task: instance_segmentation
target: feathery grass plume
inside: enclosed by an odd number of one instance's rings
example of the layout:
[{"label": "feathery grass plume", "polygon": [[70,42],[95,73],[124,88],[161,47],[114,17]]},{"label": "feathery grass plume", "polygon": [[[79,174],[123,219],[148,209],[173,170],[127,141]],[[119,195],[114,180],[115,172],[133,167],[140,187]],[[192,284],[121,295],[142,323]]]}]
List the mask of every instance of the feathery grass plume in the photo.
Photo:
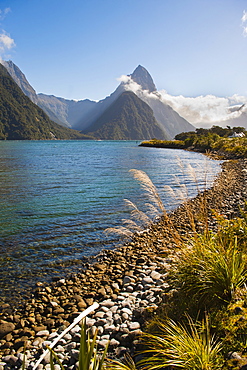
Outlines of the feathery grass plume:
[{"label": "feathery grass plume", "polygon": [[161,199],[155,186],[149,177],[144,171],[133,169],[129,170],[129,171],[137,181],[139,181],[143,190],[147,193],[149,198],[152,203],[156,205],[159,210],[164,214],[166,211],[163,203]]},{"label": "feathery grass plume", "polygon": [[[155,186],[147,174],[143,171],[135,169],[131,169],[129,172],[133,175],[134,179],[139,182],[149,201],[149,203],[145,203],[146,212],[141,211],[133,202],[127,199],[124,200],[127,206],[131,208],[131,216],[132,220],[122,220],[124,226],[109,228],[105,230],[106,233],[121,234],[119,235],[130,237],[135,232],[139,232],[141,229],[149,227],[155,219],[162,217],[165,222],[166,226],[174,240],[178,245],[180,242],[180,236],[167,212],[165,207]],[[173,190],[170,186],[165,186],[164,188],[170,196],[170,198],[176,199],[180,203],[185,203],[185,207],[191,228],[196,235],[195,219],[191,208],[187,203],[189,196],[187,187],[179,181],[178,177],[174,175],[175,182],[177,189]],[[196,185],[198,193],[199,191],[199,185],[197,180],[195,171],[190,164],[186,169],[180,158],[178,158],[179,166],[180,167],[184,178],[190,176]],[[206,212],[205,203],[200,213],[205,216]],[[205,182],[206,184],[206,177]]]},{"label": "feathery grass plume", "polygon": [[131,237],[133,235],[133,231],[130,230],[130,228],[122,226],[116,226],[118,227],[113,227],[105,229],[104,232],[107,234],[117,234],[124,237]]},{"label": "feathery grass plume", "polygon": [[143,370],[155,370],[162,369],[167,366],[189,370],[217,370],[222,368],[222,356],[221,354],[222,344],[216,340],[214,336],[211,336],[209,322],[207,317],[200,323],[194,323],[191,318],[187,316],[188,323],[184,324],[178,324],[172,320],[168,320],[164,322],[159,322],[160,335],[156,335],[147,333],[143,335],[144,343],[146,348],[143,352],[147,354],[147,357],[140,361]]},{"label": "feathery grass plume", "polygon": [[237,237],[234,239],[230,238],[222,244],[220,238],[211,233],[206,233],[203,235],[199,235],[190,241],[190,245],[184,246],[178,255],[173,268],[170,274],[171,280],[176,286],[180,288],[180,291],[190,306],[194,304],[198,307],[205,307],[210,308],[228,303],[232,298],[236,290],[244,286],[247,281],[247,256],[245,252],[239,250],[237,242]]},{"label": "feathery grass plume", "polygon": [[132,218],[133,216],[136,220],[141,222],[143,226],[148,226],[152,221],[152,220],[147,214],[140,210],[138,208],[133,202],[127,199],[124,199],[125,202],[127,206],[128,206],[132,209],[131,214]]},{"label": "feathery grass plume", "polygon": [[[150,201],[149,206],[148,206],[146,202],[146,207],[152,210],[152,213],[155,213],[156,217],[158,216],[163,217],[167,227],[171,233],[175,241],[178,243],[180,242],[180,237],[170,218],[160,197],[157,189],[149,177],[144,171],[133,169],[132,169],[128,172],[132,173],[133,177],[141,184],[141,188],[145,191],[147,196]],[[154,221],[147,216],[150,222]],[[134,204],[131,201],[132,205]],[[131,214],[134,215],[134,213]]]},{"label": "feathery grass plume", "polygon": [[[129,237],[133,236],[133,233],[142,231],[144,227],[145,228],[148,227],[152,222],[152,220],[147,214],[140,210],[138,208],[134,203],[127,199],[124,199],[125,203],[128,207],[132,209],[131,214],[131,218],[132,216],[135,220],[136,221],[129,219],[122,219],[122,222],[124,226],[117,226],[113,228],[108,228],[104,230],[105,233],[110,234],[117,234],[125,237]],[[139,221],[140,225],[137,225]]]},{"label": "feathery grass plume", "polygon": [[146,212],[141,211],[132,201],[128,199],[124,199],[126,206],[131,209],[131,219],[123,219],[122,222],[124,226],[119,226],[112,228],[108,228],[104,231],[107,233],[111,233],[129,237],[135,233],[147,228],[151,225],[155,218],[165,217],[164,218],[169,228],[171,232],[171,229],[174,235],[178,240],[178,234],[174,228],[169,218],[165,208],[156,188],[146,173],[142,171],[133,169],[129,171],[133,174],[133,177],[141,183],[141,187],[145,192],[150,202],[145,204]]},{"label": "feathery grass plume", "polygon": [[[206,195],[205,191],[207,187],[208,165],[208,160],[205,160],[204,172],[203,189],[203,195],[198,198],[200,206],[196,216],[192,211],[191,208],[187,202],[189,199],[189,195],[188,190],[185,184],[181,184],[182,191],[181,194],[185,196],[181,199],[184,203],[187,215],[193,232],[196,236],[196,222],[195,218],[199,219],[199,220],[203,221],[204,228],[207,232],[208,228],[208,211],[207,204]],[[189,164],[185,167],[183,163],[179,157],[177,157],[178,164],[182,172],[184,178],[189,176],[190,178],[196,186],[198,196],[201,193],[197,176],[194,168]]]},{"label": "feathery grass plume", "polygon": [[124,360],[121,362],[116,360],[110,359],[106,359],[106,364],[105,362],[106,368],[106,369],[111,370],[137,370],[137,368],[134,361],[131,356],[127,353],[126,355],[125,353]]}]

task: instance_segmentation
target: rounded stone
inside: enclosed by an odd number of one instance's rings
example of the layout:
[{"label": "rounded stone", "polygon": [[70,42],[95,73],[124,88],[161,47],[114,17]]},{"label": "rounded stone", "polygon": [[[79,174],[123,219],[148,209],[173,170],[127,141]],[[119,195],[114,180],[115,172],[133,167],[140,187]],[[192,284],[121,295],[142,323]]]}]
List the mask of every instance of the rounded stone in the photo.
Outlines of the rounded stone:
[{"label": "rounded stone", "polygon": [[123,309],[122,307],[122,311],[121,309],[122,313],[127,313],[128,315],[132,315],[132,311],[130,309],[126,307],[124,307]]},{"label": "rounded stone", "polygon": [[49,331],[47,330],[42,330],[36,333],[36,335],[40,337],[45,336],[49,336]]},{"label": "rounded stone", "polygon": [[113,347],[118,347],[120,344],[121,343],[114,338],[113,337],[110,341],[110,344],[109,345]]},{"label": "rounded stone", "polygon": [[4,357],[3,358],[2,360],[6,363],[10,364],[11,365],[16,365],[16,364],[18,361],[19,360],[18,357],[17,357],[13,355],[8,355]]},{"label": "rounded stone", "polygon": [[13,323],[5,321],[1,321],[0,326],[0,338],[4,337],[6,334],[10,333],[15,329],[15,325]]},{"label": "rounded stone", "polygon": [[129,325],[129,329],[132,330],[136,330],[140,328],[140,323],[138,322],[131,322]]},{"label": "rounded stone", "polygon": [[154,282],[152,278],[150,277],[146,277],[142,279],[142,284],[146,285],[149,284],[153,284]]},{"label": "rounded stone", "polygon": [[122,314],[122,318],[124,321],[129,319],[129,315],[127,313],[123,312]]},{"label": "rounded stone", "polygon": [[95,318],[103,318],[105,316],[105,312],[101,311],[98,311],[97,313],[96,311]]},{"label": "rounded stone", "polygon": [[150,276],[151,276],[152,279],[156,281],[156,280],[160,280],[161,278],[161,274],[155,271],[153,271]]}]

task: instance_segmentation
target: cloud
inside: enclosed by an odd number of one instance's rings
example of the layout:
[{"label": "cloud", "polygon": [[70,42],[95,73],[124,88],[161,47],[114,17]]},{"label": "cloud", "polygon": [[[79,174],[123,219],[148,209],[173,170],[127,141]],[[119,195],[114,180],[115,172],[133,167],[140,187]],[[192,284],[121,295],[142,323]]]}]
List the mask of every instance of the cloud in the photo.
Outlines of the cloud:
[{"label": "cloud", "polygon": [[4,19],[6,16],[11,10],[10,8],[6,8],[3,10],[0,9],[0,19],[1,21],[4,20]]},{"label": "cloud", "polygon": [[242,19],[242,23],[245,23],[247,20],[247,13],[244,9],[243,14],[241,21]]},{"label": "cloud", "polygon": [[134,92],[134,93],[138,95],[138,97],[143,98],[145,101],[145,98],[159,99],[160,98],[158,93],[155,92],[151,93],[150,94],[149,90],[143,90],[142,86],[133,80],[132,80],[131,76],[123,75],[121,77],[117,79],[117,80],[121,82],[125,90]]},{"label": "cloud", "polygon": [[[0,58],[1,60],[4,56],[6,51],[8,51],[14,47],[15,45],[15,43],[13,39],[8,35],[6,31],[2,30],[1,32],[0,30]],[[5,8],[4,10],[0,9],[0,21],[3,21],[4,19],[11,10],[10,8]]]},{"label": "cloud", "polygon": [[122,75],[121,77],[117,79],[118,81],[122,83],[125,89],[125,90],[129,90],[137,94],[137,93],[142,91],[142,87],[137,83],[134,81],[133,81],[131,77],[126,75]]},{"label": "cloud", "polygon": [[168,104],[182,116],[194,125],[198,127],[210,127],[213,125],[221,125],[225,122],[230,119],[236,118],[240,116],[242,110],[238,110],[243,104],[247,104],[247,97],[236,95],[231,96],[233,97],[219,97],[212,95],[201,96],[195,97],[173,96],[169,95],[166,91],[161,91],[160,94],[162,95],[163,101]]},{"label": "cloud", "polygon": [[243,35],[245,37],[247,37],[247,24],[246,26],[247,18],[247,13],[244,9],[243,14],[241,20],[242,22],[241,27],[242,25]]},{"label": "cloud", "polygon": [[2,31],[1,35],[0,33],[0,53],[2,54],[6,51],[12,49],[15,45],[15,43],[13,39],[8,35],[7,35],[5,31]]},{"label": "cloud", "polygon": [[243,27],[243,36],[246,37],[247,37],[247,27]]}]

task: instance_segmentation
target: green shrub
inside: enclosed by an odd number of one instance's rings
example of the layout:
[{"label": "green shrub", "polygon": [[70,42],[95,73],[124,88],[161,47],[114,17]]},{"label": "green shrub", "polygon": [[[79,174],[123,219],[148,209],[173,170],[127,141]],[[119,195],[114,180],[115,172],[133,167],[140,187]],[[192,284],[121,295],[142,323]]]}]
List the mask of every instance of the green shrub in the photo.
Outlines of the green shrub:
[{"label": "green shrub", "polygon": [[171,274],[171,280],[180,291],[190,304],[198,304],[197,308],[210,308],[223,305],[229,303],[233,297],[236,289],[241,288],[247,281],[247,257],[245,251],[239,250],[237,237],[233,238],[226,238],[222,241],[219,234],[216,235],[208,233],[203,235],[198,235],[191,240],[190,244],[184,247],[179,254]]},{"label": "green shrub", "polygon": [[178,324],[171,320],[159,323],[160,335],[148,334],[144,334],[144,343],[147,348],[143,353],[147,353],[148,357],[140,361],[141,368],[151,370],[162,369],[166,366],[170,366],[175,368],[180,368],[188,370],[214,370],[221,369],[223,361],[221,354],[221,343],[219,342],[210,334],[209,323],[207,318],[200,323],[194,323],[189,316],[187,325]]}]

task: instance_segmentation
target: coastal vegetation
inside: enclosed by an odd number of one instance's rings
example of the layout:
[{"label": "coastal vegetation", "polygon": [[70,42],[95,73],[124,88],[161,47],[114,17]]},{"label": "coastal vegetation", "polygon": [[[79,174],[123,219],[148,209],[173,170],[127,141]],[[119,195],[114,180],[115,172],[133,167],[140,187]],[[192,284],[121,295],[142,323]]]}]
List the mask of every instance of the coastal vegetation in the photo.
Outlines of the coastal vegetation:
[{"label": "coastal vegetation", "polygon": [[215,153],[219,156],[230,158],[247,158],[247,133],[244,127],[230,127],[224,128],[217,126],[213,126],[212,128],[208,129],[199,128],[194,131],[179,133],[181,134],[176,135],[174,140],[167,141],[154,139],[147,141],[143,141],[139,146],[157,147],[164,148],[183,149],[205,152],[209,151]]}]

